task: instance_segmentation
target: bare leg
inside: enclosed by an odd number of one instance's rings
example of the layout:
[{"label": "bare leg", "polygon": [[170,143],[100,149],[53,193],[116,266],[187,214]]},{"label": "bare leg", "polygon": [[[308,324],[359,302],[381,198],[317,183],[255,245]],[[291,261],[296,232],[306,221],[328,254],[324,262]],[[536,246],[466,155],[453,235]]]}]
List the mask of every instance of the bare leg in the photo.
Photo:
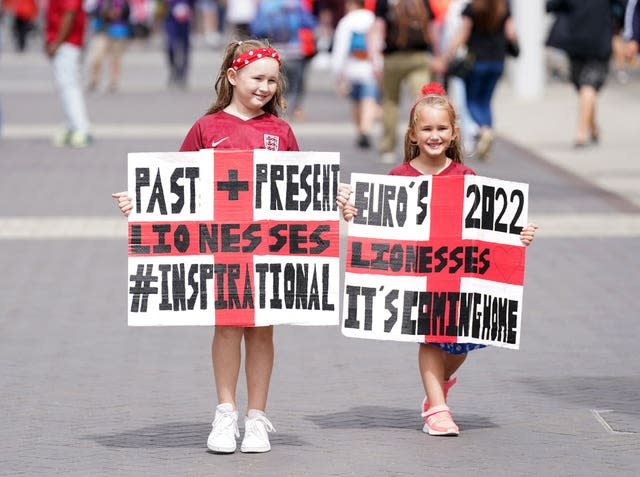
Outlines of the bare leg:
[{"label": "bare leg", "polygon": [[591,86],[586,85],[579,88],[579,102],[578,121],[575,140],[576,144],[583,144],[587,142],[590,133],[593,133],[595,128],[595,106],[597,93],[596,89]]},{"label": "bare leg", "polygon": [[378,109],[377,101],[373,98],[363,98],[360,103],[359,128],[360,132],[364,134],[370,134],[373,127]]},{"label": "bare leg", "polygon": [[105,33],[96,33],[89,46],[88,58],[88,62],[90,66],[90,77],[89,90],[95,90],[99,82],[102,68],[102,64],[105,58],[107,50],[107,38]]},{"label": "bare leg", "polygon": [[97,87],[100,79],[100,75],[102,66],[102,58],[96,58],[91,65],[91,77],[88,89],[93,92]]},{"label": "bare leg", "polygon": [[245,369],[247,381],[248,401],[248,409],[255,409],[263,411],[266,409],[267,398],[274,359],[273,326],[267,326],[265,327],[245,328],[244,336],[245,340],[245,351],[246,355],[245,364]]},{"label": "bare leg", "polygon": [[624,52],[624,41],[621,34],[615,34],[612,38],[612,49],[614,64],[617,76],[618,81],[624,83],[628,81],[628,76],[626,73],[626,64]]},{"label": "bare leg", "polygon": [[362,103],[359,101],[354,101],[352,104],[352,116],[355,124],[358,131],[358,133],[362,133],[361,120],[361,107]]},{"label": "bare leg", "polygon": [[236,390],[241,360],[241,342],[244,331],[243,327],[221,326],[216,326],[214,338],[212,344],[212,358],[218,403],[232,403],[235,409],[237,408],[236,399]]},{"label": "bare leg", "polygon": [[461,354],[455,355],[447,353],[439,347],[426,344],[419,346],[419,367],[425,391],[430,407],[432,407],[446,404],[443,388],[444,381],[449,379],[462,364],[465,361],[467,354]]}]

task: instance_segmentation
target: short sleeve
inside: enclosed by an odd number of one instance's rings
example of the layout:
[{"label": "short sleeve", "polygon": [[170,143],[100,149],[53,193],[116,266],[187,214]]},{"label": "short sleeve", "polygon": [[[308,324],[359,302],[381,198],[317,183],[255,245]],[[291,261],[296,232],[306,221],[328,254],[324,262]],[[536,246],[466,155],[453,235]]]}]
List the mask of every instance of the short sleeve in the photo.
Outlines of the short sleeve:
[{"label": "short sleeve", "polygon": [[190,129],[185,137],[181,146],[179,150],[180,152],[191,151],[197,151],[204,148],[202,142],[202,138],[200,126],[199,122],[196,122]]},{"label": "short sleeve", "polygon": [[291,151],[299,151],[299,146],[297,142],[297,140],[294,133],[293,134],[293,130],[289,127],[287,142],[288,150]]}]

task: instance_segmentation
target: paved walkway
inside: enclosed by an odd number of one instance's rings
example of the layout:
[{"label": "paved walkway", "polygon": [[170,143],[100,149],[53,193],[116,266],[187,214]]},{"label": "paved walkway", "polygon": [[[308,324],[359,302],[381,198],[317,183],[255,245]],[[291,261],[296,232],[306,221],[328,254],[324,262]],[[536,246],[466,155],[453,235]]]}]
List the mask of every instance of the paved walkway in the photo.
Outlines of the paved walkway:
[{"label": "paved walkway", "polygon": [[[209,104],[218,53],[199,49],[194,57],[192,87],[188,92],[166,91],[162,53],[138,48],[127,53],[121,93],[89,96],[89,107],[96,134],[96,144],[85,150],[51,149],[47,138],[61,118],[45,61],[37,50],[20,57],[5,52],[0,58],[0,96],[4,119],[4,136],[0,141],[0,251],[4,273],[0,277],[0,410],[0,475],[141,475],[392,476],[440,473],[494,475],[637,475],[640,468],[639,358],[634,354],[638,317],[635,304],[640,267],[638,187],[632,187],[639,170],[634,159],[639,78],[624,87],[610,84],[601,97],[603,140],[600,147],[578,152],[570,148],[576,99],[567,84],[552,84],[540,104],[520,104],[512,98],[504,81],[495,100],[500,137],[490,162],[468,162],[480,174],[531,183],[531,214],[541,225],[539,237],[528,253],[523,341],[520,351],[488,349],[470,356],[449,399],[463,434],[457,439],[430,438],[422,433],[419,406],[423,395],[417,371],[414,345],[342,338],[338,328],[278,327],[276,363],[268,412],[276,427],[272,452],[265,455],[212,456],[204,446],[216,400],[209,362],[210,330],[202,328],[127,328],[125,311],[126,228],[115,212],[109,193],[124,188],[127,151],[174,151],[189,125]],[[337,100],[323,71],[312,74],[307,101],[308,120],[294,125],[305,150],[340,150],[345,178],[351,171],[387,172],[374,155],[354,149],[347,104]],[[247,401],[243,382],[238,392],[241,405]]]}]

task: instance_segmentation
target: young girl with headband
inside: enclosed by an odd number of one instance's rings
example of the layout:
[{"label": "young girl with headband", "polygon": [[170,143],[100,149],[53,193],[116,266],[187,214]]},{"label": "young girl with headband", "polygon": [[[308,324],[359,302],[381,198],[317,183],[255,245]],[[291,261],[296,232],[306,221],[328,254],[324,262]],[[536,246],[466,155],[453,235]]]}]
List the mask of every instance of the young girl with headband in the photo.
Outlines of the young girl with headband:
[{"label": "young girl with headband", "polygon": [[[287,106],[284,98],[280,55],[266,43],[257,39],[229,43],[215,84],[216,100],[203,117],[197,120],[184,139],[180,151],[195,151],[206,148],[225,149],[262,149],[298,151],[299,147],[291,127],[278,116]],[[241,452],[267,452],[271,449],[268,434],[275,430],[265,413],[269,386],[274,359],[273,326],[255,327],[216,326],[211,351],[218,403],[207,444],[210,450],[217,453],[234,453],[237,446],[236,439],[239,435],[236,391],[241,361],[241,341],[245,342],[245,368],[248,395],[247,412],[244,418],[244,436],[241,446]],[[127,191],[113,194],[124,216],[128,216],[132,208],[132,203]]]},{"label": "young girl with headband", "polygon": [[[461,140],[455,110],[441,85],[432,83],[422,88],[422,96],[416,101],[411,109],[404,144],[404,162],[390,171],[390,175],[412,176],[429,175],[475,175],[474,171],[463,164],[463,156],[460,144]],[[444,436],[460,434],[446,403],[448,391],[457,381],[454,374],[465,360],[469,351],[484,347],[484,345],[461,343],[431,343],[420,343],[419,352],[419,368],[426,396],[422,402],[423,431],[431,435]],[[338,193],[337,204],[342,210],[343,217],[348,221],[357,215],[357,210],[349,198],[352,191],[350,185],[341,183]],[[529,224],[520,234],[521,242],[527,247],[533,239],[537,225]]]}]

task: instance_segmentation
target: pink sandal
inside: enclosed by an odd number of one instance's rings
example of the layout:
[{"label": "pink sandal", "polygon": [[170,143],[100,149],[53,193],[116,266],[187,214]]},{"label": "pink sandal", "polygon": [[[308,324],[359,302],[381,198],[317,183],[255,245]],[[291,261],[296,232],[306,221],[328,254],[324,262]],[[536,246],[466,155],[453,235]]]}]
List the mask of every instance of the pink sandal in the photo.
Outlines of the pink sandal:
[{"label": "pink sandal", "polygon": [[434,436],[459,436],[459,429],[452,418],[449,407],[445,405],[442,405],[431,408],[423,414],[425,421],[423,432],[427,433]]}]

